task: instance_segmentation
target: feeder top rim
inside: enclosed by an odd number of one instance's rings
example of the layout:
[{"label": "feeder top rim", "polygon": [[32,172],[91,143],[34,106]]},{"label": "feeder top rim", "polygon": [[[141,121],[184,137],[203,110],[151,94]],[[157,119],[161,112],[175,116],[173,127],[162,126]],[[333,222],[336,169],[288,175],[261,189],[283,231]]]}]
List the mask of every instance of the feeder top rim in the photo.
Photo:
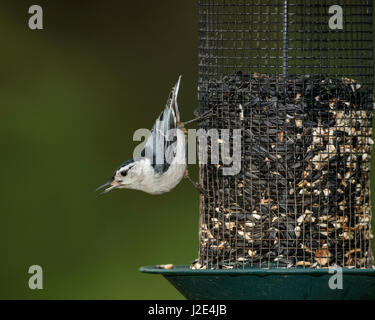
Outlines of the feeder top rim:
[{"label": "feeder top rim", "polygon": [[[318,275],[326,275],[330,272],[328,268],[316,269],[312,269],[299,267],[287,268],[253,268],[249,267],[244,269],[223,269],[215,270],[217,269],[205,270],[193,270],[187,265],[178,265],[173,269],[161,269],[155,266],[145,266],[140,268],[139,271],[143,273],[154,274],[159,274],[167,276],[182,275],[192,276],[193,275],[237,275],[235,276],[244,275],[253,275],[257,276],[274,275]],[[375,276],[375,268],[370,269],[358,268],[342,268],[343,274],[351,274],[371,276]]]}]

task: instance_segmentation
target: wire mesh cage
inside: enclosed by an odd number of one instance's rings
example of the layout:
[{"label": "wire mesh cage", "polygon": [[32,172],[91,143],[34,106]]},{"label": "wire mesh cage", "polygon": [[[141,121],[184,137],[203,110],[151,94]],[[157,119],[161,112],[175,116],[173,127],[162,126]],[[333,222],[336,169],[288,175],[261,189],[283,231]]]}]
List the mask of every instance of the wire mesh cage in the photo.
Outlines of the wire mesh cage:
[{"label": "wire mesh cage", "polygon": [[[208,163],[200,163],[200,182],[207,193],[201,197],[199,259],[191,268],[198,269],[226,269],[252,267],[293,267],[316,268],[338,266],[359,268],[372,266],[373,260],[370,245],[371,237],[370,169],[373,103],[373,5],[371,0],[199,0],[199,114],[212,110],[211,116],[199,122],[199,129],[217,129],[219,136],[213,134],[207,135],[207,148],[203,149]],[[212,154],[213,146],[218,143],[220,149],[228,149],[231,155],[235,153],[234,134],[240,130],[240,168],[235,174],[226,174],[224,169],[231,166],[221,158],[216,160]],[[224,129],[229,132],[229,139],[223,139]]]}]

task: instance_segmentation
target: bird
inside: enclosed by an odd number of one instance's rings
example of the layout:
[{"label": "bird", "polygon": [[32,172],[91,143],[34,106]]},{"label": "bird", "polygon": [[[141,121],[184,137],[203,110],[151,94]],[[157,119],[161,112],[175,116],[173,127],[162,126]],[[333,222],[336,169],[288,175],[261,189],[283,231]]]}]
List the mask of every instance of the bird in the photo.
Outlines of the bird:
[{"label": "bird", "polygon": [[190,181],[196,189],[201,192],[205,192],[201,186],[190,178],[186,166],[186,143],[185,136],[186,132],[185,125],[207,116],[206,114],[185,123],[181,122],[177,99],[182,76],[179,76],[177,83],[171,90],[164,110],[159,116],[152,127],[151,134],[146,141],[145,146],[139,156],[128,160],[118,167],[110,180],[106,183],[98,188],[97,191],[106,188],[101,194],[105,194],[115,189],[130,189],[142,191],[149,194],[156,195],[162,194],[170,191],[177,186],[184,177]]}]

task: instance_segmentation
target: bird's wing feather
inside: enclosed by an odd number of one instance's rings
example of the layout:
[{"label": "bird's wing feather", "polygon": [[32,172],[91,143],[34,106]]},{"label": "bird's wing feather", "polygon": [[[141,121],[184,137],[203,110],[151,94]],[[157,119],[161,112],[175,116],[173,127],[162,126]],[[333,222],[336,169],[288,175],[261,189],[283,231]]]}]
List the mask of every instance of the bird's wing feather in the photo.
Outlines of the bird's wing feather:
[{"label": "bird's wing feather", "polygon": [[180,120],[180,116],[178,108],[177,99],[181,77],[180,76],[176,85],[172,89],[165,108],[156,121],[151,131],[151,134],[146,143],[142,155],[150,160],[156,172],[161,174],[167,171],[176,154],[177,145],[176,141],[177,141],[176,131]]}]

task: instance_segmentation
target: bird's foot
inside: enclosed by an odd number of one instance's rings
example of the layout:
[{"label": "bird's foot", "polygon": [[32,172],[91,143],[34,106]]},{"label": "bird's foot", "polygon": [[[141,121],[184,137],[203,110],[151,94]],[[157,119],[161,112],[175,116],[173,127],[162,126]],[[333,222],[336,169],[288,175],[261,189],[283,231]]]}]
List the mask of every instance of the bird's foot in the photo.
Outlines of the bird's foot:
[{"label": "bird's foot", "polygon": [[188,134],[188,130],[184,127],[184,123],[181,122],[177,123],[177,124],[180,130],[182,130],[182,132],[186,135]]},{"label": "bird's foot", "polygon": [[188,121],[182,123],[183,126],[187,125],[194,122],[205,119],[211,115],[213,111],[213,109],[210,110],[204,113],[200,116]]},{"label": "bird's foot", "polygon": [[202,194],[206,196],[208,195],[207,191],[198,183],[197,183],[190,178],[189,174],[187,168],[184,174],[184,178],[190,181],[190,182],[194,187],[196,189]]},{"label": "bird's foot", "polygon": [[187,168],[184,173],[184,177],[186,180],[189,176],[189,173]]}]

